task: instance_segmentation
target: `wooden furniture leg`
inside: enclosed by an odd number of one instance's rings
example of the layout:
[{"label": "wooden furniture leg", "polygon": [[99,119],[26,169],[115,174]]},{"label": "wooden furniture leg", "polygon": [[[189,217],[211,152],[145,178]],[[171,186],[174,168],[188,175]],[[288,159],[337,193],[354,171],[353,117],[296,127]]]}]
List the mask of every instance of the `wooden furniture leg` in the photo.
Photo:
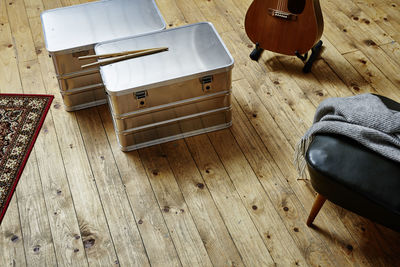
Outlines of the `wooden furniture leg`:
[{"label": "wooden furniture leg", "polygon": [[306,223],[309,228],[312,224],[315,218],[319,212],[326,200],[326,198],[320,194],[318,194],[314,202],[308,218]]}]

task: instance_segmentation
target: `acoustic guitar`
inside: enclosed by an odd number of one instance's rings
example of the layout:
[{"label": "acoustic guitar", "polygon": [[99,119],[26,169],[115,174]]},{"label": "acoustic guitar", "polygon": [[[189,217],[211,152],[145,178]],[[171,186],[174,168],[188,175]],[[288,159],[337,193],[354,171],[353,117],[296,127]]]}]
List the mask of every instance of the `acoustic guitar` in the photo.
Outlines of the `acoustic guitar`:
[{"label": "acoustic guitar", "polygon": [[251,41],[261,48],[270,51],[287,55],[300,55],[308,52],[319,41],[323,31],[323,19],[321,10],[319,0],[254,0],[248,10],[245,19],[245,29],[247,34]]}]

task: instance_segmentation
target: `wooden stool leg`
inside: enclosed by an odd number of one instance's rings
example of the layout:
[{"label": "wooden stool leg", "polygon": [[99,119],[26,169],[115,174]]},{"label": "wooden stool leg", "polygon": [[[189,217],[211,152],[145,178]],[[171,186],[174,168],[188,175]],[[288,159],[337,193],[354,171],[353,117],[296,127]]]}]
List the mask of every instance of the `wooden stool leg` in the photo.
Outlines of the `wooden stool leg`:
[{"label": "wooden stool leg", "polygon": [[314,202],[308,218],[307,221],[307,226],[311,226],[315,218],[319,212],[326,200],[326,198],[320,194],[318,194]]}]

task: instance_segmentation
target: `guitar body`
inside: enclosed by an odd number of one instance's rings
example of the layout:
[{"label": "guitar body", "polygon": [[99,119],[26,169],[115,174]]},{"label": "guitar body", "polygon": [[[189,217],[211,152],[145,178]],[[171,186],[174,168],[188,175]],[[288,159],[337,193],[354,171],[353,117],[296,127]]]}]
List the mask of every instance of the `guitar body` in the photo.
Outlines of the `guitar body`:
[{"label": "guitar body", "polygon": [[248,10],[245,19],[245,29],[248,36],[253,43],[258,43],[261,48],[278,53],[289,55],[295,55],[296,51],[301,54],[305,54],[308,51],[319,41],[323,31],[323,19],[321,10],[319,0],[254,0]]}]

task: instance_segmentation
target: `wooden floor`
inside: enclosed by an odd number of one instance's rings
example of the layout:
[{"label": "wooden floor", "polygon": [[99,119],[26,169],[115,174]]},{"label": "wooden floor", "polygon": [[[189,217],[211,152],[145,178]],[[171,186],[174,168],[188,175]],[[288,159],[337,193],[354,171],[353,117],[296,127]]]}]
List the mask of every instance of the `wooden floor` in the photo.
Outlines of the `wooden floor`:
[{"label": "wooden floor", "polygon": [[400,0],[321,0],[325,23],[324,50],[310,75],[301,73],[302,62],[298,59],[266,52],[257,64],[248,58],[253,45],[244,32],[243,19],[251,0],[155,0],[169,27],[202,21],[212,21],[235,59],[233,74],[233,126],[229,129],[172,142],[128,153],[119,150],[106,106],[69,113],[64,110],[52,62],[44,46],[39,15],[43,10],[85,2],[77,0],[0,0],[0,92],[48,93],[56,96],[0,229],[0,266],[109,266],[113,265],[132,266],[199,266],[269,266],[275,264],[281,266],[400,266],[400,235],[327,202],[316,219],[314,229],[306,227],[305,221],[316,195],[308,180],[299,180],[292,161],[295,144],[310,125],[317,105],[326,97],[347,96],[368,92],[376,92],[400,101]]}]

